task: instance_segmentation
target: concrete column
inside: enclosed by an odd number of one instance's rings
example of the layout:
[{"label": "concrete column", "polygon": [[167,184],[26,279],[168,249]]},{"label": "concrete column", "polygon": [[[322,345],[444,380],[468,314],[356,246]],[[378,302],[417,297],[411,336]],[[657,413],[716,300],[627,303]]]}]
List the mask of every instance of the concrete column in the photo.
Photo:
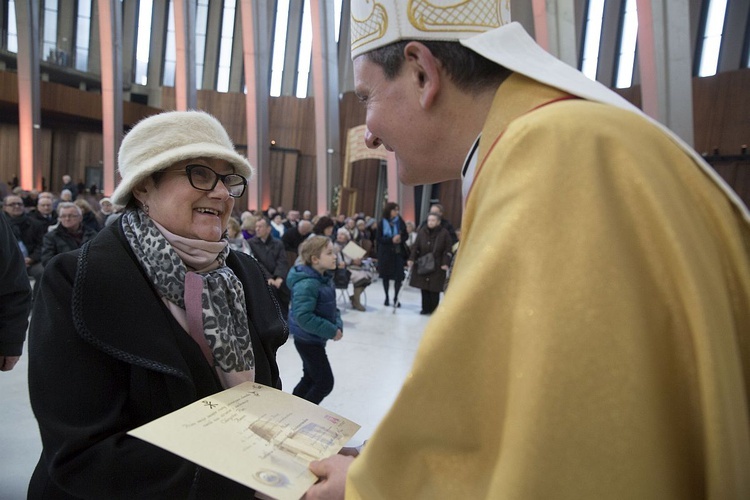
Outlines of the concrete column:
[{"label": "concrete column", "polygon": [[341,151],[339,127],[338,84],[338,54],[334,35],[333,12],[333,3],[322,0],[310,0],[312,27],[312,60],[311,69],[315,101],[316,147],[317,205],[318,214],[326,212],[329,208],[333,187],[341,184]]},{"label": "concrete column", "polygon": [[339,93],[342,94],[349,91],[354,91],[353,72],[353,63],[351,59],[351,52],[350,35],[351,24],[349,21],[351,17],[351,11],[350,2],[344,1],[342,4],[342,19],[338,45],[339,51],[338,59],[339,65]]},{"label": "concrete column", "polygon": [[[17,73],[18,83],[19,135],[20,172],[19,181],[22,188],[26,190],[37,189],[42,190],[41,127],[40,98],[40,70],[39,63],[40,51],[39,42],[40,38],[39,25],[39,2],[35,0],[16,0],[15,4],[18,39]],[[52,183],[50,178],[47,183]]]},{"label": "concrete column", "polygon": [[607,0],[604,6],[597,73],[597,80],[607,87],[614,87],[614,79],[615,63],[617,59],[618,39],[621,18],[622,4],[623,0]]},{"label": "concrete column", "polygon": [[247,206],[248,210],[260,210],[268,207],[271,202],[271,186],[269,169],[270,159],[268,123],[269,80],[270,64],[270,34],[268,30],[268,6],[262,0],[241,0],[239,5],[241,18],[243,54],[246,88],[247,156],[256,171],[255,190],[251,184],[248,189]]},{"label": "concrete column", "polygon": [[533,0],[533,7],[535,34],[537,43],[559,59],[573,67],[578,67],[578,46],[576,42],[576,17],[574,0]]},{"label": "concrete column", "polygon": [[176,64],[175,85],[176,109],[182,111],[197,108],[196,71],[196,54],[195,47],[196,3],[191,0],[173,0],[175,31]]},{"label": "concrete column", "polygon": [[[135,77],[134,68],[136,45],[136,41],[135,37],[137,30],[137,2],[123,2],[122,27],[122,77],[125,84],[124,88],[130,89]],[[92,28],[94,19],[92,11]]]},{"label": "concrete column", "polygon": [[684,0],[637,0],[638,20],[638,51],[643,111],[668,127],[690,145],[694,143],[693,130],[693,105],[692,96],[689,10]]},{"label": "concrete column", "polygon": [[719,60],[718,72],[724,72],[737,70],[745,66],[742,64],[743,44],[746,36],[750,36],[750,34],[745,34],[748,29],[748,22],[750,6],[750,2],[736,2],[729,1],[727,7],[725,26],[722,39],[722,47]]},{"label": "concrete column", "polygon": [[281,95],[292,96],[296,95],[297,67],[297,62],[299,54],[294,48],[299,46],[302,23],[304,0],[290,0],[290,6],[287,29],[287,47],[285,52],[283,73],[281,91]]},{"label": "concrete column", "polygon": [[113,194],[116,183],[116,176],[117,156],[122,136],[123,127],[122,82],[122,51],[121,47],[122,35],[121,5],[119,0],[97,0],[98,5],[101,61],[102,96],[103,158],[103,192],[108,195]]},{"label": "concrete column", "polygon": [[162,107],[162,85],[163,63],[165,55],[166,41],[164,34],[167,30],[168,24],[168,0],[154,0],[152,8],[152,19],[148,66],[147,77],[147,89],[149,96],[148,102],[150,106],[158,107]]},{"label": "concrete column", "polygon": [[235,7],[234,32],[230,56],[230,70],[228,84],[228,92],[242,92],[241,86],[244,70],[242,63],[244,56],[242,50],[242,37],[237,35],[242,31],[242,24],[239,13],[240,6],[238,2]]},{"label": "concrete column", "polygon": [[215,90],[218,70],[219,43],[221,36],[222,2],[213,1],[209,3],[208,19],[206,31],[206,40],[204,70],[202,84],[202,89],[209,90]]}]

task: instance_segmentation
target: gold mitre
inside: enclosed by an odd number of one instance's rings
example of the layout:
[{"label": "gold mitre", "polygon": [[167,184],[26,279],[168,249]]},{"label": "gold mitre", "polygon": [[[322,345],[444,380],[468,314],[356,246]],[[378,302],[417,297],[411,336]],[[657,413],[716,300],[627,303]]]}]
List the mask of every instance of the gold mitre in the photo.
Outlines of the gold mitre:
[{"label": "gold mitre", "polygon": [[352,59],[364,53],[400,40],[430,40],[455,41],[473,36],[510,23],[510,0],[351,0],[351,41]]}]

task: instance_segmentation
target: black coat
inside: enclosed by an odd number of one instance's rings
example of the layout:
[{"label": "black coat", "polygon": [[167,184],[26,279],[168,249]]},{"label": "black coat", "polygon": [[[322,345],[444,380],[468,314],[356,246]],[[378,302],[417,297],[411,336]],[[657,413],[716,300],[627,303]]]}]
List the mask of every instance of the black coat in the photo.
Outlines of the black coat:
[{"label": "black coat", "polygon": [[22,241],[26,247],[29,258],[32,260],[31,265],[41,261],[41,254],[43,241],[43,237],[47,231],[47,226],[33,219],[26,214],[16,217],[11,217],[4,213],[2,214],[7,219],[11,226],[16,239]]},{"label": "black coat", "polygon": [[274,288],[276,296],[279,300],[284,318],[288,317],[288,309],[291,297],[291,293],[286,284],[286,277],[289,271],[289,261],[282,241],[269,235],[265,242],[257,236],[247,240],[251,250],[254,256],[267,272],[268,276],[272,278],[282,278],[281,286],[278,289]]},{"label": "black coat", "polygon": [[[416,288],[433,292],[442,292],[444,287],[446,272],[440,267],[444,265],[449,266],[451,258],[452,242],[449,232],[441,226],[431,229],[426,225],[418,230],[416,241],[412,244],[410,259],[414,262],[410,280],[410,285]],[[435,261],[435,270],[429,274],[421,275],[417,272],[417,259],[422,256],[432,251]]]},{"label": "black coat", "polygon": [[[32,407],[40,428],[44,451],[29,486],[29,498],[253,498],[249,489],[146,442],[127,436],[125,432],[223,389],[197,344],[172,316],[133,255],[119,224],[112,224],[77,251],[56,256],[47,264],[35,304],[29,336],[29,389]],[[248,255],[230,252],[226,262],[243,284],[256,366],[256,382],[280,389],[281,384],[275,357],[277,348],[287,340],[287,329],[257,261]]]},{"label": "black coat", "polygon": [[26,214],[35,221],[44,224],[47,228],[52,225],[56,224],[58,220],[57,215],[53,210],[48,218],[44,216],[36,210],[32,210]]},{"label": "black coat", "polygon": [[398,223],[398,232],[401,236],[401,242],[397,244],[393,243],[392,236],[385,236],[383,229],[383,218],[378,222],[377,256],[377,269],[380,277],[384,279],[394,279],[399,281],[403,278],[404,272],[404,267],[408,255],[405,243],[408,237],[405,224],[399,216]]},{"label": "black coat", "polygon": [[295,226],[286,230],[280,239],[283,243],[286,251],[297,253],[299,245],[309,236],[307,235],[302,235],[299,231],[298,227]]},{"label": "black coat", "polygon": [[42,264],[46,266],[49,261],[56,255],[66,252],[76,250],[84,243],[92,239],[96,236],[97,232],[89,227],[82,226],[83,230],[82,240],[80,246],[77,241],[68,231],[65,227],[59,224],[56,228],[44,235],[41,259]]},{"label": "black coat", "polygon": [[5,216],[0,216],[0,356],[21,356],[28,323],[28,313],[31,306],[31,290],[23,257],[11,227]]}]

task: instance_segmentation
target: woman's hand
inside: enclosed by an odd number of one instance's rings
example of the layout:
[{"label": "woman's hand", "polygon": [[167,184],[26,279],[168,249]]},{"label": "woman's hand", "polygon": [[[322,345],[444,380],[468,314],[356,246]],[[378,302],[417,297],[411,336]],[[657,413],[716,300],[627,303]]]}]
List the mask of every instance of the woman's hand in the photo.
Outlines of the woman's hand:
[{"label": "woman's hand", "polygon": [[339,340],[343,337],[343,333],[341,329],[337,329],[336,333],[333,339],[334,341],[338,341]]},{"label": "woman's hand", "polygon": [[414,261],[412,260],[407,260],[407,267],[410,268],[413,266]]},{"label": "woman's hand", "polygon": [[310,464],[309,468],[315,475],[319,477],[319,481],[308,490],[304,497],[305,500],[336,500],[344,498],[346,482],[346,475],[350,466],[355,458],[338,454],[321,461],[314,461]]},{"label": "woman's hand", "polygon": [[279,277],[277,278],[269,278],[267,281],[270,286],[274,286],[274,287],[279,289],[283,282],[283,278]]}]

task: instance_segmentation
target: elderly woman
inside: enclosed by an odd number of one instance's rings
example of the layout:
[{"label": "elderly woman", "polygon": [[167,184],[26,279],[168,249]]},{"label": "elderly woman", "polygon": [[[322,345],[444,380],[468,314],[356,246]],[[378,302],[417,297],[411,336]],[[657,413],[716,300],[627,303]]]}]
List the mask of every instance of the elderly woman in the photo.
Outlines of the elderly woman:
[{"label": "elderly woman", "polygon": [[351,240],[349,232],[345,226],[337,230],[336,240],[334,244],[334,249],[337,254],[338,263],[338,267],[347,270],[351,273],[350,280],[353,286],[353,294],[349,297],[354,309],[360,311],[366,311],[366,307],[361,302],[361,296],[367,286],[371,285],[372,279],[372,273],[367,270],[363,265],[363,260],[353,258],[342,251]]},{"label": "elderly woman", "polygon": [[253,498],[252,490],[125,433],[202,398],[247,380],[280,388],[276,351],[287,339],[286,327],[258,263],[249,256],[229,249],[226,238],[227,224],[235,202],[244,192],[253,170],[245,158],[237,154],[225,130],[215,118],[201,111],[162,113],[139,122],[124,139],[119,153],[120,184],[111,199],[127,208],[120,218],[77,251],[56,256],[46,266],[29,333],[29,390],[44,449],[29,488],[29,498]]},{"label": "elderly woman", "polygon": [[[440,294],[443,290],[452,255],[452,241],[449,231],[440,224],[441,219],[439,215],[432,213],[428,215],[426,224],[418,230],[416,239],[411,248],[410,256],[407,264],[410,268],[416,264],[416,272],[411,273],[410,285],[421,290],[422,306],[421,315],[431,315],[439,304]],[[432,267],[430,270],[425,264],[420,265],[419,258],[432,253]]]}]

